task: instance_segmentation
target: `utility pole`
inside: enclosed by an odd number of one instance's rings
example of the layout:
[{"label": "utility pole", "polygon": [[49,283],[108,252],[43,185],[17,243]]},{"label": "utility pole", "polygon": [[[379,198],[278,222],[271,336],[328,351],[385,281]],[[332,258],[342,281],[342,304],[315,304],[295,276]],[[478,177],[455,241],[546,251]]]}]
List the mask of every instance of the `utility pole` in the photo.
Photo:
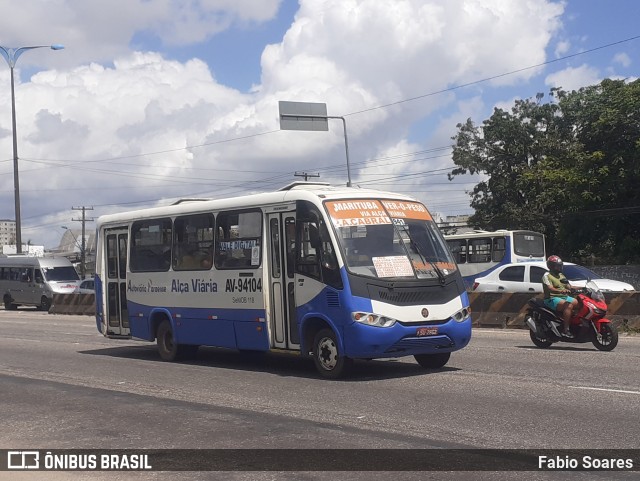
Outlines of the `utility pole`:
[{"label": "utility pole", "polygon": [[80,265],[81,273],[81,278],[84,279],[85,278],[86,270],[85,264],[86,258],[86,240],[85,234],[86,230],[85,228],[86,222],[95,220],[92,218],[87,219],[85,215],[86,210],[93,210],[93,207],[86,207],[84,206],[80,207],[72,207],[72,210],[82,210],[82,219],[72,219],[72,221],[77,221],[82,222],[82,235],[80,250],[81,248],[81,267]]},{"label": "utility pole", "polygon": [[310,174],[312,173],[302,172],[295,172],[294,175],[296,177],[304,177],[304,180],[307,181],[308,179],[308,177],[320,177],[320,174],[318,173]]}]

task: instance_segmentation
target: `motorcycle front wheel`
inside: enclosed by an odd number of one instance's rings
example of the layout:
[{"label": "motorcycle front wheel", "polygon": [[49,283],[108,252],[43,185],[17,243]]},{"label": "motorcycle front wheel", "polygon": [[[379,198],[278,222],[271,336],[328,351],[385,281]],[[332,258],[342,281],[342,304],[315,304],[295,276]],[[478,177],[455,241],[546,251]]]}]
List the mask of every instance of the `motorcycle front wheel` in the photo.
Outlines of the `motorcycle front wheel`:
[{"label": "motorcycle front wheel", "polygon": [[529,331],[531,340],[537,347],[542,348],[546,348],[550,347],[553,343],[554,342],[546,338],[540,338],[537,334],[530,330]]},{"label": "motorcycle front wheel", "polygon": [[611,351],[617,346],[618,342],[618,332],[616,327],[610,322],[601,324],[600,333],[593,332],[592,344],[599,350],[604,351]]}]

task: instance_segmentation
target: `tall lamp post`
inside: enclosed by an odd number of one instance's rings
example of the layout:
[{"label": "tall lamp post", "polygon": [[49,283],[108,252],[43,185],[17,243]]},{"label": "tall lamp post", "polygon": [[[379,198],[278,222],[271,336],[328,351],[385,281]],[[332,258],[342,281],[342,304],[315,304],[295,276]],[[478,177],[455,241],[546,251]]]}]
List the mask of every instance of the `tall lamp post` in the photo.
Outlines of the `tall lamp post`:
[{"label": "tall lamp post", "polygon": [[8,48],[0,45],[0,52],[7,62],[10,68],[11,74],[11,91],[12,113],[13,148],[14,184],[15,208],[16,236],[16,251],[18,255],[22,253],[21,225],[19,184],[18,162],[17,143],[16,121],[15,100],[14,75],[14,67],[19,57],[26,51],[39,48],[50,48],[53,50],[62,50],[64,46],[57,44],[46,46],[42,45],[38,46],[31,46],[16,48]]}]

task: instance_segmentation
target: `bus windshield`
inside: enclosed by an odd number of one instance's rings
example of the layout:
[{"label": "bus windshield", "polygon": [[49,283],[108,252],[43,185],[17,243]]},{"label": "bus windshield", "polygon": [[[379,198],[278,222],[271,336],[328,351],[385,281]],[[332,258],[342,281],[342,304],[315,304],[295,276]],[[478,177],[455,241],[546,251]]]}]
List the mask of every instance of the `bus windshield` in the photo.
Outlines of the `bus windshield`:
[{"label": "bus windshield", "polygon": [[416,201],[365,200],[333,201],[325,203],[335,229],[347,269],[355,274],[376,278],[432,278],[444,281],[445,277],[456,270],[456,265],[441,235],[437,226],[424,206]]},{"label": "bus windshield", "polygon": [[45,279],[48,281],[76,281],[80,279],[75,269],[71,266],[63,266],[61,267],[44,268],[42,269]]}]

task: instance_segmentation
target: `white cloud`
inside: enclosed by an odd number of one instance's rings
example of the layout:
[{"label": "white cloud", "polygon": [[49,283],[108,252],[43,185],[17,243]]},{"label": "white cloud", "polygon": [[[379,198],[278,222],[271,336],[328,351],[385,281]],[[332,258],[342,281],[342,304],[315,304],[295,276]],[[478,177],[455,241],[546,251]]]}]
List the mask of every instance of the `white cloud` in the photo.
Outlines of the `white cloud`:
[{"label": "white cloud", "polygon": [[630,56],[627,54],[623,52],[619,53],[617,53],[613,58],[613,62],[621,65],[626,68],[630,66],[632,62]]},{"label": "white cloud", "polygon": [[[562,13],[561,5],[534,1],[519,2],[454,0],[445,2],[426,2],[422,0],[327,0],[322,2],[303,1],[295,23],[287,33],[282,43],[268,47],[263,56],[263,84],[274,90],[298,84],[305,71],[300,69],[298,75],[276,76],[283,66],[290,65],[300,55],[330,59],[333,69],[324,71],[326,82],[335,83],[343,78],[360,80],[380,101],[390,101],[497,74],[545,61],[545,45],[559,26],[558,16]],[[534,74],[531,70],[498,80],[502,84],[511,84]],[[335,72],[339,72],[342,78],[335,78]]]},{"label": "white cloud", "polygon": [[32,45],[65,44],[66,52],[55,55],[33,52],[20,61],[21,65],[38,63],[51,66],[62,67],[91,62],[111,62],[114,58],[128,53],[135,35],[140,33],[157,38],[161,45],[186,45],[207,40],[235,23],[260,23],[273,19],[282,0],[191,0],[187,1],[165,0],[68,0],[40,1],[11,5],[11,14],[5,16],[0,22],[2,29],[2,44],[11,46]]},{"label": "white cloud", "polygon": [[584,64],[579,67],[571,67],[554,73],[549,75],[545,78],[545,84],[551,87],[559,87],[566,91],[578,90],[580,88],[599,83],[602,79],[602,77],[599,70],[586,64]]},{"label": "white cloud", "polygon": [[557,43],[554,53],[556,57],[556,58],[561,57],[566,54],[569,50],[571,46],[570,42],[568,41],[561,41]]},{"label": "white cloud", "polygon": [[[280,1],[199,0],[190,2],[129,0],[71,2],[58,0],[55,9],[24,2],[15,7],[15,21],[0,20],[4,35],[16,45],[33,44],[35,38],[58,41],[67,45],[64,53],[28,53],[35,62],[57,68],[40,72],[17,88],[24,224],[45,224],[70,217],[70,205],[101,205],[194,195],[219,195],[280,186],[292,180],[291,173],[298,170],[322,170],[322,180],[342,182],[346,181],[344,139],[340,121],[331,121],[330,132],[277,132],[277,101],[284,100],[327,102],[330,115],[346,115],[354,177],[362,181],[375,173],[422,172],[430,165],[417,163],[363,169],[363,161],[426,148],[409,139],[413,122],[423,121],[456,101],[456,94],[428,95],[461,84],[543,62],[546,48],[559,27],[564,5],[548,1],[458,0],[300,0],[300,9],[281,42],[266,47],[262,55],[262,80],[249,95],[217,81],[207,65],[198,59],[183,63],[167,59],[161,53],[132,51],[129,44],[139,33],[160,38],[158,45],[194,43],[208,38],[234,22],[263,22],[272,18]],[[447,114],[432,123],[436,130],[418,137],[444,143],[453,133],[446,123],[464,121],[466,114],[479,108],[474,100],[458,106],[460,118]],[[10,158],[10,118],[0,118],[0,158]],[[530,79],[536,72],[526,70],[493,81],[493,85],[512,85]],[[11,166],[0,163],[0,189],[12,193]],[[0,217],[13,217],[8,195]],[[0,88],[0,106],[9,104],[8,89]],[[32,229],[23,238],[54,235]],[[0,83],[8,84],[8,69],[0,69]],[[55,202],[41,201],[46,192],[55,192]],[[403,100],[424,95],[423,99],[406,104]],[[375,106],[394,103],[390,108],[368,110]],[[96,208],[96,216],[111,208]],[[429,181],[418,177],[418,186]]]}]

